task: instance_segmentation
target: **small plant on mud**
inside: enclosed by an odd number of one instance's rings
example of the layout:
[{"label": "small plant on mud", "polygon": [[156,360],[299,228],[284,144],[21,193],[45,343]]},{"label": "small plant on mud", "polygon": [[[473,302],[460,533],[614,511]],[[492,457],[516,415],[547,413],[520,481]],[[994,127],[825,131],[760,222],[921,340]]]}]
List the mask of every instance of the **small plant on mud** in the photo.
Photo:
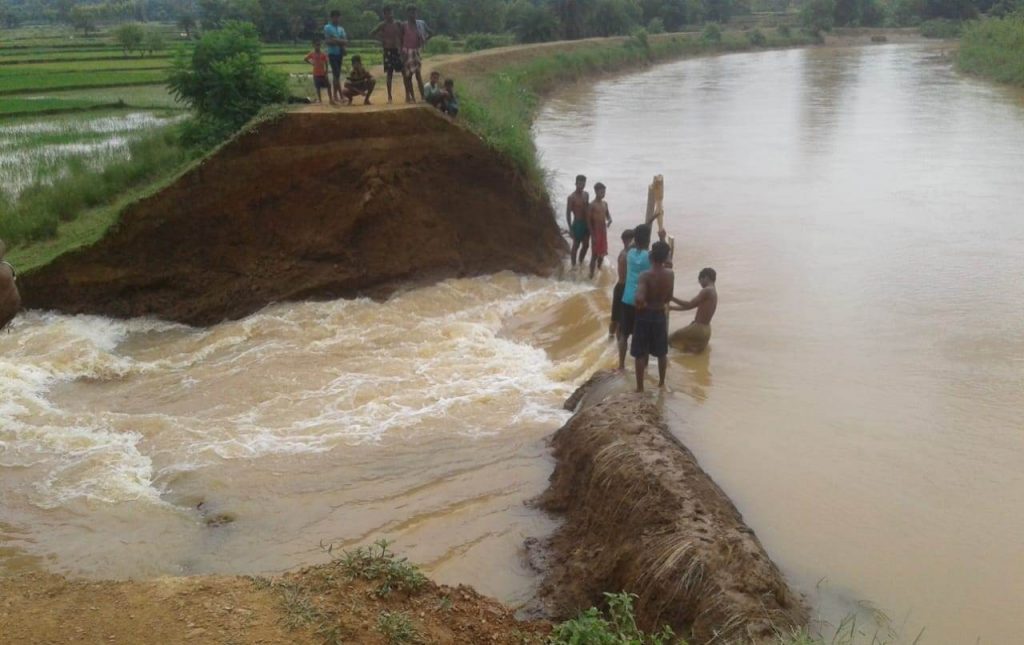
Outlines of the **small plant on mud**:
[{"label": "small plant on mud", "polygon": [[[385,597],[395,590],[410,593],[418,592],[427,583],[427,578],[405,558],[399,558],[388,549],[391,543],[384,539],[380,539],[371,546],[358,548],[352,551],[344,551],[342,556],[334,559],[349,577],[380,582],[375,592],[378,597]],[[331,554],[334,547],[330,546],[325,549]]]},{"label": "small plant on mud", "polygon": [[685,641],[676,637],[667,625],[660,633],[647,635],[636,624],[633,605],[636,595],[623,592],[617,594],[605,593],[608,605],[607,616],[595,607],[582,613],[576,618],[565,622],[556,627],[549,640],[550,645],[685,645]]},{"label": "small plant on mud", "polygon": [[389,645],[400,645],[417,643],[421,642],[421,636],[406,613],[402,612],[393,612],[385,611],[380,614],[377,625],[377,629],[385,638]]},{"label": "small plant on mud", "polygon": [[284,611],[284,625],[291,630],[295,630],[305,626],[310,627],[323,641],[327,645],[340,645],[342,641],[339,627],[334,619],[326,612],[316,605],[310,597],[300,589],[290,584],[284,584],[280,586],[282,604]]}]

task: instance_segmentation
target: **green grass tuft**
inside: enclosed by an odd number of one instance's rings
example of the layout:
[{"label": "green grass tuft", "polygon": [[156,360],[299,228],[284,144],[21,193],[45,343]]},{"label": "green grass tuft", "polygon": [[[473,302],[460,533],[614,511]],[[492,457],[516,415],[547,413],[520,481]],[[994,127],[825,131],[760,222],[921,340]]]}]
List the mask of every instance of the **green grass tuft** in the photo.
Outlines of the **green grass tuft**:
[{"label": "green grass tuft", "polygon": [[422,638],[406,612],[395,612],[385,611],[380,614],[377,625],[377,629],[385,638],[388,645],[408,645],[422,642]]},{"label": "green grass tuft", "polygon": [[[380,539],[371,546],[358,548],[351,551],[344,551],[340,557],[332,556],[346,574],[351,577],[377,582],[376,595],[382,598],[387,596],[393,591],[416,593],[426,585],[427,579],[416,566],[408,562],[407,558],[399,558],[389,550],[390,543],[385,539]],[[332,555],[333,548],[329,546],[325,549]]]}]

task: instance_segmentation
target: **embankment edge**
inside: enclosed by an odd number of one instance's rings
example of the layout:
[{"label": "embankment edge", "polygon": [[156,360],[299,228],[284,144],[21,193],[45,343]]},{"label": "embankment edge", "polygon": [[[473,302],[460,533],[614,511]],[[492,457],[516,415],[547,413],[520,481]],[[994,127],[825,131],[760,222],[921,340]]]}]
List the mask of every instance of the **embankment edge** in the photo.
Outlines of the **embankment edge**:
[{"label": "embankment edge", "polygon": [[794,593],[729,498],[702,469],[694,456],[669,430],[655,401],[623,390],[621,375],[606,372],[595,375],[567,402],[577,413],[551,438],[556,465],[546,492],[533,503],[565,520],[556,532],[541,544],[541,566],[545,575],[540,597],[546,614],[563,619],[603,602],[603,592],[627,591],[637,595],[637,618],[642,627],[654,631],[666,624],[695,643],[726,642],[764,642],[806,626],[809,614],[801,597]]}]

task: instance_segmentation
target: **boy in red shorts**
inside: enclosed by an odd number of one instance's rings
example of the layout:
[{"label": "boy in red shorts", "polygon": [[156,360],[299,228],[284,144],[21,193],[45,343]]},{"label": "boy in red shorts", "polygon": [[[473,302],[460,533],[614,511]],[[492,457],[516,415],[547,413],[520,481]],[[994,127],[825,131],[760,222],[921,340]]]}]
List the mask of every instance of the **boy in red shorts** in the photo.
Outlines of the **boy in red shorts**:
[{"label": "boy in red shorts", "polygon": [[591,241],[590,279],[594,278],[595,270],[602,266],[604,257],[608,254],[607,228],[611,225],[612,220],[608,206],[604,200],[606,188],[602,182],[594,185],[595,195],[595,200],[588,205],[588,224]]},{"label": "boy in red shorts", "polygon": [[322,89],[328,89],[330,102],[333,106],[336,102],[330,91],[330,86],[327,75],[328,56],[321,51],[321,43],[318,41],[313,41],[314,50],[307,55],[304,60],[313,66],[313,78],[317,96],[317,102],[322,104],[322,97],[321,93]]}]

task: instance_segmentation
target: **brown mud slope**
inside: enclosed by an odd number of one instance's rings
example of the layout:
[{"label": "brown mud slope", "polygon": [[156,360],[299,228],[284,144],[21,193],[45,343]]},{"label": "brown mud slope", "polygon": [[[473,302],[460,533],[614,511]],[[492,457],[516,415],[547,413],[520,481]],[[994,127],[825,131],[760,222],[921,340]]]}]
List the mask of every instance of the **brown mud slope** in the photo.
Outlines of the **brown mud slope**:
[{"label": "brown mud slope", "polygon": [[369,295],[383,297],[403,283],[508,270],[545,274],[557,267],[565,247],[546,197],[519,177],[510,163],[489,149],[478,137],[427,107],[374,112],[292,113],[244,133],[164,190],[130,206],[114,229],[96,244],[65,255],[22,279],[25,307],[125,317],[148,315],[201,326],[244,316],[274,302]]},{"label": "brown mud slope", "polygon": [[[467,587],[449,588],[428,583],[422,590],[409,594],[395,590],[382,598],[377,594],[378,583],[347,579],[332,564],[300,571],[275,580],[229,577],[164,578],[150,581],[98,582],[70,581],[58,576],[37,574],[15,578],[0,578],[0,643],[156,643],[167,645],[191,643],[230,644],[319,645],[329,643],[383,644],[397,642],[522,645],[543,642],[551,626],[544,622],[518,622],[507,608]],[[403,640],[393,636],[405,622],[416,634]]]},{"label": "brown mud slope", "polygon": [[794,594],[728,497],[702,470],[693,455],[669,433],[654,402],[631,393],[617,394],[596,402],[584,396],[583,408],[553,437],[556,466],[549,488],[539,501],[543,508],[566,515],[564,524],[546,544],[547,576],[541,592],[550,612],[562,618],[601,602],[603,592],[624,590],[638,594],[637,617],[643,628],[653,630],[666,623],[695,643],[760,642],[806,624],[809,615],[800,598]]}]

